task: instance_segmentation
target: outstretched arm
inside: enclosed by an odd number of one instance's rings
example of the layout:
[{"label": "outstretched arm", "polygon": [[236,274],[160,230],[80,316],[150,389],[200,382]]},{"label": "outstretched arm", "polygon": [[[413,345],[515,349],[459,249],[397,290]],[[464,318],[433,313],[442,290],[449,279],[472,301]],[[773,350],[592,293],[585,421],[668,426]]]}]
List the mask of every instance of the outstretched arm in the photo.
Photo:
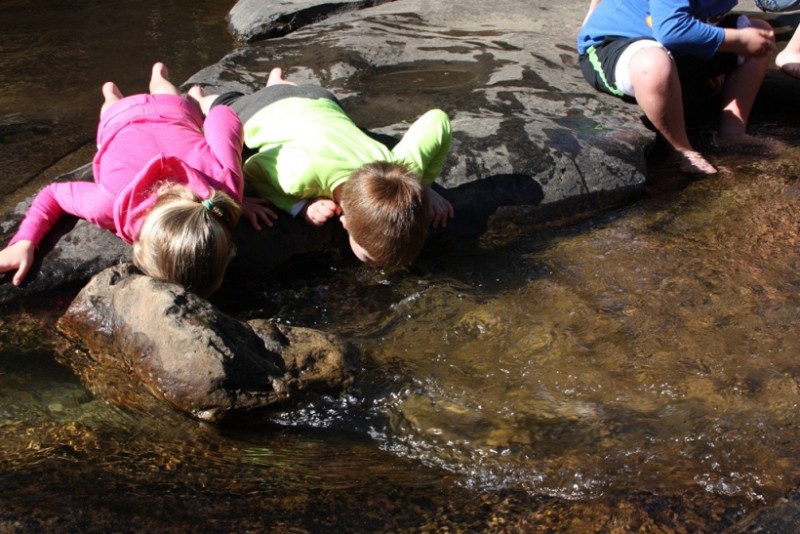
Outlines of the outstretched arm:
[{"label": "outstretched arm", "polygon": [[26,240],[20,240],[0,251],[0,273],[10,272],[16,270],[11,282],[18,287],[21,284],[31,267],[33,260],[36,246],[32,241]]}]

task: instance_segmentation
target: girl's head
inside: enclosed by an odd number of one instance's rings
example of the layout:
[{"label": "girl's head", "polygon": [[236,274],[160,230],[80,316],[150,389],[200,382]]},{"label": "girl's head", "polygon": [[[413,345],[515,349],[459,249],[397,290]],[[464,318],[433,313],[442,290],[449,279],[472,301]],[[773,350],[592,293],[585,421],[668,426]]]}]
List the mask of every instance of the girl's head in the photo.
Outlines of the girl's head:
[{"label": "girl's head", "polygon": [[403,165],[384,162],[374,162],[359,168],[343,186],[341,200],[343,213],[342,221],[350,236],[352,248],[359,258],[377,267],[388,267],[408,265],[413,261],[424,245],[430,220],[428,209],[428,199],[425,188],[416,175]]},{"label": "girl's head", "polygon": [[202,200],[191,190],[183,185],[167,184],[160,188],[157,201],[147,215],[133,249],[133,263],[144,273],[153,278],[177,283],[206,298],[219,288],[229,261],[235,250],[231,233],[240,216],[240,206],[224,193],[215,190],[208,199]]}]

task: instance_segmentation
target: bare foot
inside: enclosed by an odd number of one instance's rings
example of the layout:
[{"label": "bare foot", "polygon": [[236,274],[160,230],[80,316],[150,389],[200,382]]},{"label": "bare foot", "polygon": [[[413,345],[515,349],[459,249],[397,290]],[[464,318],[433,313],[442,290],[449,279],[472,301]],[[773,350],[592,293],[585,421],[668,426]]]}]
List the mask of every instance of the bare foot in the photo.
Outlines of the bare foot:
[{"label": "bare foot", "polygon": [[160,62],[156,62],[152,68],[152,77],[154,78],[159,77],[165,80],[169,80],[169,75],[167,67],[164,63]]},{"label": "bare foot", "polygon": [[204,91],[202,87],[197,85],[193,85],[187,92],[188,96],[199,102],[205,95]]},{"label": "bare foot", "polygon": [[207,95],[202,87],[195,85],[190,88],[187,93],[189,100],[194,102],[198,107],[203,115],[208,115],[209,112],[213,104],[219,96],[218,94],[213,94]]},{"label": "bare foot", "polygon": [[267,87],[278,84],[296,85],[295,83],[285,80],[283,76],[283,72],[281,68],[276,67],[271,70],[266,83]]},{"label": "bare foot", "polygon": [[121,92],[114,82],[106,82],[102,87],[102,94],[106,100],[118,100],[124,98]]},{"label": "bare foot", "polygon": [[151,94],[169,94],[177,96],[181,96],[180,91],[169,80],[169,72],[165,64],[161,62],[157,62],[153,65],[149,88]]},{"label": "bare foot", "polygon": [[800,53],[790,51],[785,49],[776,56],[775,61],[776,65],[785,73],[790,76],[800,79]]},{"label": "bare foot", "polygon": [[718,172],[716,168],[705,159],[703,155],[696,151],[685,151],[677,153],[678,165],[681,171],[691,174],[699,174],[706,175],[715,174]]},{"label": "bare foot", "polygon": [[104,97],[104,102],[101,107],[100,114],[101,117],[109,107],[124,97],[121,92],[114,82],[105,82],[102,87],[102,93]]}]

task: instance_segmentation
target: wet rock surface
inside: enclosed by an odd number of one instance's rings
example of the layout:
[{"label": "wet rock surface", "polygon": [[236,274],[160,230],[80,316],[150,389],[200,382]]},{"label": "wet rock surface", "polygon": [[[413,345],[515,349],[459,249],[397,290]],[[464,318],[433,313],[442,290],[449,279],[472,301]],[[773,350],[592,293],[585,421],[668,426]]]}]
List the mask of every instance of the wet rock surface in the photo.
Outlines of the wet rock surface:
[{"label": "wet rock surface", "polygon": [[72,368],[94,394],[122,406],[137,408],[153,407],[153,399],[159,399],[198,419],[217,423],[254,417],[257,413],[297,403],[307,395],[337,391],[349,384],[356,372],[356,349],[335,336],[308,329],[274,324],[264,320],[245,323],[223,314],[206,301],[172,284],[161,283],[138,274],[127,264],[104,271],[83,288],[57,326],[78,349],[66,349],[60,358]]}]

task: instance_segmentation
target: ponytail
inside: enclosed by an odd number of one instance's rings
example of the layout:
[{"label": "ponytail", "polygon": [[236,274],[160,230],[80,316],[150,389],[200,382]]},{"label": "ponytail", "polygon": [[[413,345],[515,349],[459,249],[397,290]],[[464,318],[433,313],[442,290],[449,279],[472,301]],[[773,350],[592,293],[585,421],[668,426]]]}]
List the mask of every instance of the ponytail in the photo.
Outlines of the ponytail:
[{"label": "ponytail", "polygon": [[228,195],[216,190],[206,199],[201,199],[186,186],[175,184],[166,184],[159,189],[157,201],[146,217],[134,246],[133,257],[134,264],[144,273],[156,279],[177,283],[206,298],[219,287],[231,256],[235,249],[231,233],[238,222],[241,210],[239,205]]}]

